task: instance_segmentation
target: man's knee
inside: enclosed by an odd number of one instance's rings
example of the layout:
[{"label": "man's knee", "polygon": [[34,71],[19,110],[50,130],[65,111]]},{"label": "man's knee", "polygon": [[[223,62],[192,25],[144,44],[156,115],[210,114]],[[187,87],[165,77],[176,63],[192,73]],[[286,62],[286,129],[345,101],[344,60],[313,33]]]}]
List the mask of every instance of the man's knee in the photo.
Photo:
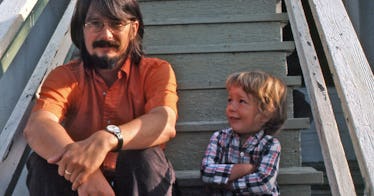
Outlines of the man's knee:
[{"label": "man's knee", "polygon": [[[175,176],[174,171],[170,163],[166,158],[164,153],[162,149],[158,147],[153,148],[149,148],[144,150],[136,150],[124,151],[119,154],[117,162],[116,175],[116,187],[119,192],[122,192],[122,185],[128,189],[123,191],[128,191],[133,190],[132,194],[139,191],[143,194],[139,195],[168,195],[171,191],[172,185],[175,180]],[[131,192],[125,192],[129,194]]]},{"label": "man's knee", "polygon": [[151,169],[158,166],[161,165],[167,166],[168,162],[163,151],[160,147],[151,147],[153,148],[149,148],[141,150],[131,150],[121,151],[119,154],[117,162],[117,167],[121,168],[121,170],[124,169],[135,169],[141,167],[143,167],[143,169],[147,169],[148,166]]},{"label": "man's knee", "polygon": [[47,161],[35,153],[32,153],[29,158],[27,162],[27,166],[28,172],[27,179],[26,183],[29,190],[30,196],[54,196],[65,195],[70,196],[77,195],[77,192],[71,190],[72,184],[63,177],[58,175],[57,169],[57,165],[48,164]]}]

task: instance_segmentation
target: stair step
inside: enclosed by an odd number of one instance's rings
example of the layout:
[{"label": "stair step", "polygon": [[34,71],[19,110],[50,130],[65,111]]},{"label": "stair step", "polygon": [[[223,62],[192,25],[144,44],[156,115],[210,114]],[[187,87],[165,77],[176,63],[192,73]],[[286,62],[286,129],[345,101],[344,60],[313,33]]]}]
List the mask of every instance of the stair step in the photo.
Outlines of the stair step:
[{"label": "stair step", "polygon": [[[323,182],[323,172],[317,170],[312,167],[291,167],[287,168],[280,168],[277,182],[280,185],[301,185],[322,184]],[[184,186],[202,186],[203,184],[200,178],[200,170],[176,170],[176,176],[178,180],[178,185],[183,187]]]},{"label": "stair step", "polygon": [[150,55],[181,54],[189,54],[212,53],[226,53],[257,52],[267,52],[276,51],[280,52],[291,53],[295,48],[294,41],[286,41],[282,42],[278,41],[270,41],[268,42],[232,43],[227,43],[221,44],[217,43],[209,44],[181,45],[183,44],[177,45],[145,45],[144,48],[145,53]]},{"label": "stair step", "polygon": [[206,24],[229,23],[242,23],[265,22],[273,22],[288,23],[288,15],[285,13],[261,13],[259,14],[253,14],[249,15],[245,14],[220,15],[212,16],[200,16],[192,15],[180,17],[164,18],[158,18],[147,16],[144,19],[144,24],[147,26],[171,25],[179,25],[202,24]]},{"label": "stair step", "polygon": [[[207,131],[210,132],[221,129],[225,127],[229,127],[227,121],[193,121],[191,122],[178,122],[176,126],[177,131],[180,132],[203,132]],[[309,128],[309,124],[310,124],[309,118],[290,118],[286,120],[286,121],[282,128],[282,129],[286,130],[287,129],[302,129]]]},{"label": "stair step", "polygon": [[198,16],[203,18],[206,17],[229,16],[232,15],[251,15],[271,13],[275,13],[278,11],[274,0],[244,0],[203,0],[205,1],[199,0],[190,0],[176,1],[178,0],[170,1],[158,1],[140,0],[140,5],[144,18],[148,18],[158,20],[167,20],[171,18],[183,18],[194,17]]},{"label": "stair step", "polygon": [[[323,172],[317,170],[311,167],[291,167],[287,168],[280,168],[278,178],[278,182],[280,189],[282,195],[293,196],[304,196],[311,195],[311,190],[310,185],[319,184],[323,184]],[[176,175],[178,183],[179,188],[183,196],[188,195],[204,195],[204,184],[200,178],[200,171],[196,170],[177,170]]]},{"label": "stair step", "polygon": [[[176,137],[167,144],[166,153],[168,157],[172,162],[176,170],[191,170],[198,169],[210,138],[213,132],[228,127],[227,121],[211,121],[192,121],[188,122],[184,121],[179,121],[176,126],[177,132]],[[309,128],[309,118],[289,118],[286,122],[283,128],[277,136],[281,142],[282,148],[282,158],[280,163],[281,167],[287,167],[300,166],[301,164],[300,147],[300,129]],[[190,115],[201,116],[200,119],[204,119],[203,115],[195,111],[201,111],[199,110],[192,110]],[[185,115],[187,111],[183,111],[180,115]]]}]

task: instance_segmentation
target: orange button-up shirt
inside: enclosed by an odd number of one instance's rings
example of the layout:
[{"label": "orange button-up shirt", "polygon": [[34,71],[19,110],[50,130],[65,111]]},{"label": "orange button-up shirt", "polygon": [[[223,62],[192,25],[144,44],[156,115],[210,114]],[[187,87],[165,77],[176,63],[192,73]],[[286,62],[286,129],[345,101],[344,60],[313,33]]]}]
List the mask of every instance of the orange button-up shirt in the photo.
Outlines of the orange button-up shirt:
[{"label": "orange button-up shirt", "polygon": [[[177,103],[178,97],[176,91],[176,78],[171,66],[168,62],[155,58],[142,58],[138,66],[129,65],[131,61],[127,60],[118,73],[118,79],[109,87],[94,69],[85,69],[81,61],[73,61],[68,64],[60,66],[52,70],[42,85],[40,93],[33,111],[41,110],[45,110],[55,114],[73,140],[77,141],[85,139],[95,132],[104,129],[106,125],[111,124],[119,125],[130,121],[148,112],[152,109],[158,106],[169,106],[177,113]],[[115,162],[115,156],[108,156],[104,164],[114,168]]]}]

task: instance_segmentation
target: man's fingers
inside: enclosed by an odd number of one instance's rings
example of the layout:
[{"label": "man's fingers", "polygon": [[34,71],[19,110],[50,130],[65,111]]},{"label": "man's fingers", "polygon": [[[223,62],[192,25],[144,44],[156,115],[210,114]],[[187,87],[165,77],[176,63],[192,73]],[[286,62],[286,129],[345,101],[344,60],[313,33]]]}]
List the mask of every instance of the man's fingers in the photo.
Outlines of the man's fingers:
[{"label": "man's fingers", "polygon": [[72,182],[72,190],[75,191],[76,191],[81,184],[84,183],[87,178],[87,176],[82,174],[84,173],[82,172],[80,172],[76,179],[73,181]]},{"label": "man's fingers", "polygon": [[59,164],[58,167],[58,174],[61,176],[65,176],[65,169],[66,171],[65,167],[66,169],[65,165]]},{"label": "man's fingers", "polygon": [[51,157],[46,161],[51,164],[56,164],[60,161],[63,156],[65,152],[65,151],[60,152],[62,153],[57,154],[54,156]]}]

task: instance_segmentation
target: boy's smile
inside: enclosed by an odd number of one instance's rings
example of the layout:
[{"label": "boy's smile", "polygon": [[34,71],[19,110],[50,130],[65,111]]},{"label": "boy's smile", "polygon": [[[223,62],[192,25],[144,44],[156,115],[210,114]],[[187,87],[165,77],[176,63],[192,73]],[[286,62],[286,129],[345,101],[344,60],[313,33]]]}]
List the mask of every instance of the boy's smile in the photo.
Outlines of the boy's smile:
[{"label": "boy's smile", "polygon": [[263,125],[267,119],[258,108],[258,101],[253,95],[245,93],[245,92],[241,87],[237,86],[232,86],[228,88],[228,101],[226,109],[226,115],[229,123],[233,130],[239,134],[256,133],[261,130]]}]

